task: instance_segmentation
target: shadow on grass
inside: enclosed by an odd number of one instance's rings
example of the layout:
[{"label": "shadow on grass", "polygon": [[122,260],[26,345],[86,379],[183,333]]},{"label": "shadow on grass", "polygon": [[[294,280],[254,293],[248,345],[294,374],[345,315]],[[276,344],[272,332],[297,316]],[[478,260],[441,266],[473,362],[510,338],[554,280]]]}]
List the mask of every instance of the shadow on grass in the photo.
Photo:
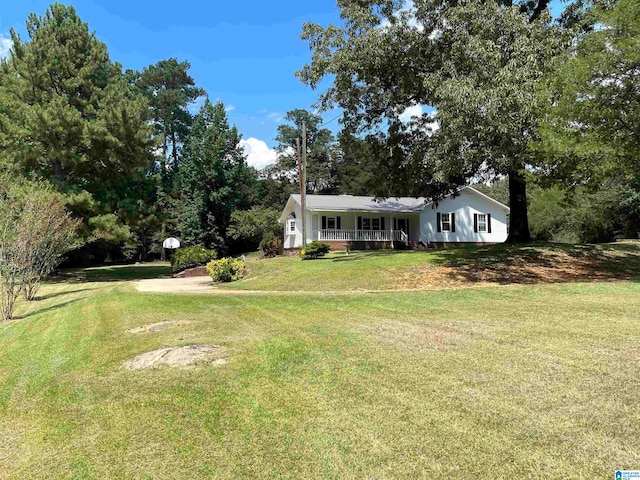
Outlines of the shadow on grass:
[{"label": "shadow on grass", "polygon": [[30,311],[22,315],[16,316],[14,318],[15,320],[24,319],[32,317],[46,313],[50,313],[54,311],[75,303],[83,299],[81,298],[73,299],[65,302],[57,303],[48,307],[33,311]]},{"label": "shadow on grass", "polygon": [[364,257],[363,256],[353,255],[343,255],[345,256],[331,258],[330,260],[333,262],[347,262],[360,261],[364,259]]},{"label": "shadow on grass", "polygon": [[432,251],[429,260],[432,265],[446,267],[447,276],[458,281],[509,284],[555,283],[573,281],[610,280],[612,279],[640,281],[640,246],[614,244],[594,245],[582,245],[538,243],[527,245],[501,245],[470,247],[447,250]]},{"label": "shadow on grass", "polygon": [[80,288],[82,289],[70,290],[66,290],[45,295],[37,295],[33,302],[36,302],[46,300],[53,298],[59,297],[60,296],[83,292],[87,291],[92,289],[84,288]]},{"label": "shadow on grass", "polygon": [[172,274],[171,267],[167,265],[141,264],[139,265],[123,265],[100,267],[95,267],[62,271],[59,275],[49,280],[53,283],[108,282],[129,281],[160,278],[170,278]]}]

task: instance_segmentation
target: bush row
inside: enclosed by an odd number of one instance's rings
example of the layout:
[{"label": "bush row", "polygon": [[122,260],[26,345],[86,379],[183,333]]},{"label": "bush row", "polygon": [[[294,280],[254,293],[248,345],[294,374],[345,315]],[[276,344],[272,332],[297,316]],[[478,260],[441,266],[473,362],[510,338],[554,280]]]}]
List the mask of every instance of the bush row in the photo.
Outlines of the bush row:
[{"label": "bush row", "polygon": [[238,258],[229,258],[225,257],[218,260],[213,260],[206,265],[207,272],[215,282],[231,282],[243,278],[244,274],[245,264],[243,260]]},{"label": "bush row", "polygon": [[209,250],[199,246],[195,246],[193,247],[188,247],[177,250],[174,255],[171,261],[172,271],[175,273],[191,268],[207,264],[209,261],[217,259],[217,253],[213,250]]}]

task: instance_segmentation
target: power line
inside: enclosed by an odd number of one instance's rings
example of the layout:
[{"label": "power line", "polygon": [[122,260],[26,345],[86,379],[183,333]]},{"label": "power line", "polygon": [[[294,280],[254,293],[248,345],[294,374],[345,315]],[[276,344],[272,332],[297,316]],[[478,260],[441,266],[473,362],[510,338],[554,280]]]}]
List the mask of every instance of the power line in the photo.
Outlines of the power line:
[{"label": "power line", "polygon": [[319,128],[321,128],[331,123],[340,117],[343,114],[338,114],[337,116],[330,120],[322,124]]}]

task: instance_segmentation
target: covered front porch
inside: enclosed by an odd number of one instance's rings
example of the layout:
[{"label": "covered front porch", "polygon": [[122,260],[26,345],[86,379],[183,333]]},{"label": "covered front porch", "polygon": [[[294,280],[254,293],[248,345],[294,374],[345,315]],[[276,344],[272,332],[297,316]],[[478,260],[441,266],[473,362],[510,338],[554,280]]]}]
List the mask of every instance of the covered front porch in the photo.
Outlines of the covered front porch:
[{"label": "covered front porch", "polygon": [[419,241],[419,213],[399,213],[351,212],[313,212],[311,218],[312,230],[311,235],[312,239],[330,243],[339,242],[354,244],[370,244],[376,241],[387,246],[381,248],[390,248],[398,244],[407,245],[413,241]]},{"label": "covered front porch", "polygon": [[322,241],[355,241],[378,242],[388,242],[392,241],[408,243],[409,239],[408,234],[401,230],[345,230],[326,229],[317,231],[317,240]]}]

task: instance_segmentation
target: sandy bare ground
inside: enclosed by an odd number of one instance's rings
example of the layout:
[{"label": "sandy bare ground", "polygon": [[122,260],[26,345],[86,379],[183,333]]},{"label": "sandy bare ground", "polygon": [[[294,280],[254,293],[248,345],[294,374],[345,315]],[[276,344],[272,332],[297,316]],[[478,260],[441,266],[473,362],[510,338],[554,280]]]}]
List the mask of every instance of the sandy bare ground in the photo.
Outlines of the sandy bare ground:
[{"label": "sandy bare ground", "polygon": [[[270,294],[279,295],[295,294],[300,295],[309,294],[310,292],[298,291],[293,292],[283,291],[243,290],[220,289],[216,288],[215,284],[209,276],[199,276],[195,277],[183,277],[152,279],[146,279],[133,282],[139,292],[150,293],[196,294],[240,295]],[[320,293],[324,294],[333,292],[311,292],[312,293]]]},{"label": "sandy bare ground", "polygon": [[314,295],[321,296],[332,296],[362,294],[407,292],[416,291],[442,290],[454,288],[474,288],[490,286],[492,284],[484,283],[468,284],[464,285],[426,286],[410,287],[391,289],[363,289],[334,291],[270,290],[244,290],[218,289],[209,276],[201,277],[147,279],[134,282],[138,292],[149,293],[195,294],[230,295],[268,295],[281,296],[285,295],[304,296]]},{"label": "sandy bare ground", "polygon": [[233,295],[341,295],[339,294],[352,295],[358,293],[374,293],[379,291],[368,290],[340,291],[296,291],[276,290],[272,291],[260,290],[243,290],[221,289],[216,288],[216,285],[209,276],[197,276],[199,277],[148,279],[140,280],[133,283],[139,292],[150,293],[196,294]]},{"label": "sandy bare ground", "polygon": [[198,276],[196,277],[174,278],[148,279],[142,280],[135,282],[136,289],[141,292],[160,293],[194,293],[198,294],[207,293],[212,293],[215,289],[213,288],[214,284],[210,276]]}]

